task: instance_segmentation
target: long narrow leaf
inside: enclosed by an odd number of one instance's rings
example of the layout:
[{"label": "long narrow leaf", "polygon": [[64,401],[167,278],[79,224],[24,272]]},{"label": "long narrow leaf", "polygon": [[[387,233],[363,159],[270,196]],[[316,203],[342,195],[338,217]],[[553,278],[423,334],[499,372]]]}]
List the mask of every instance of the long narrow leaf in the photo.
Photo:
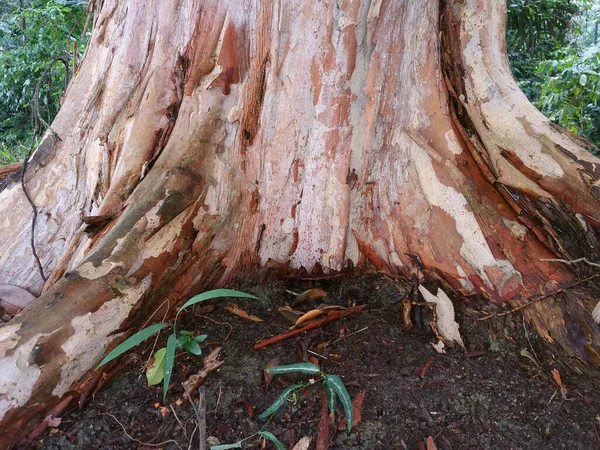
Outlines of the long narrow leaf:
[{"label": "long narrow leaf", "polygon": [[257,417],[260,419],[264,419],[277,412],[291,393],[297,390],[304,388],[305,384],[295,384],[287,387],[280,395],[271,405],[270,407]]},{"label": "long narrow leaf", "polygon": [[335,394],[340,400],[343,406],[347,424],[347,429],[349,433],[352,427],[353,421],[353,407],[351,399],[345,386],[343,382],[339,376],[335,375],[328,375],[326,379],[326,386],[329,385]]},{"label": "long narrow leaf", "polygon": [[178,312],[180,312],[188,307],[198,303],[204,301],[215,298],[226,297],[233,297],[250,298],[260,300],[259,298],[249,294],[239,291],[228,289],[217,289],[202,293],[193,297],[186,302],[179,308]]},{"label": "long narrow leaf", "polygon": [[270,441],[276,446],[277,450],[285,450],[284,446],[271,432],[267,431],[261,431],[260,430],[259,435]]},{"label": "long narrow leaf", "polygon": [[100,363],[97,367],[97,369],[114,359],[126,352],[146,339],[161,330],[172,325],[168,323],[157,323],[141,330],[131,336],[112,350]]},{"label": "long narrow leaf", "polygon": [[272,367],[267,369],[266,372],[275,375],[282,374],[295,373],[318,374],[320,373],[320,369],[316,366],[310,363],[297,363],[295,364],[285,365]]},{"label": "long narrow leaf", "polygon": [[242,441],[241,441],[231,444],[224,444],[210,447],[210,450],[227,450],[237,448],[241,448],[242,446]]},{"label": "long narrow leaf", "polygon": [[165,367],[163,385],[163,402],[165,401],[169,386],[173,368],[174,364],[175,352],[176,348],[177,338],[175,332],[169,336],[167,342],[165,358]]},{"label": "long narrow leaf", "polygon": [[325,383],[326,394],[327,402],[329,413],[333,413],[335,411],[336,405],[336,399],[337,401],[336,395],[330,383]]}]

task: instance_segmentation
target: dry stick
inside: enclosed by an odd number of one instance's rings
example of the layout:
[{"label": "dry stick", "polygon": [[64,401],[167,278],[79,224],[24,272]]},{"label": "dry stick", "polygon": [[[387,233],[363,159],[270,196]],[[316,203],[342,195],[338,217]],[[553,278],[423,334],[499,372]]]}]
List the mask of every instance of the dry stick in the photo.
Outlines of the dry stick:
[{"label": "dry stick", "polygon": [[495,317],[502,317],[519,311],[531,305],[540,301],[561,293],[572,288],[589,281],[599,276],[600,276],[600,271],[591,276],[573,283],[565,287],[552,292],[530,301],[512,309],[501,313],[494,313],[476,320],[476,322],[484,321],[491,319]]},{"label": "dry stick", "polygon": [[302,328],[278,335],[254,345],[254,350],[258,350],[266,347],[307,331],[336,320],[341,317],[349,316],[355,312],[363,310],[367,305],[360,305],[345,311],[335,311],[331,313],[325,318],[309,324]]},{"label": "dry stick", "polygon": [[174,443],[179,449],[180,447],[178,442],[174,440],[169,440],[154,444],[150,443],[143,442],[131,436],[127,431],[123,424],[119,421],[117,417],[110,413],[109,412],[99,413],[101,414],[107,415],[111,417],[119,424],[123,431],[126,437],[135,442],[139,444],[144,446],[155,447],[159,447],[163,446],[168,443]]},{"label": "dry stick", "polygon": [[568,265],[572,265],[578,263],[583,262],[591,266],[600,268],[600,264],[599,263],[595,263],[588,260],[584,257],[581,258],[573,260],[555,259],[540,259],[540,261],[551,262],[558,262],[563,263]]},{"label": "dry stick", "polygon": [[196,414],[199,433],[199,450],[206,450],[206,413],[205,390],[205,386],[200,386],[198,390],[199,397],[198,400],[198,406],[196,410]]}]

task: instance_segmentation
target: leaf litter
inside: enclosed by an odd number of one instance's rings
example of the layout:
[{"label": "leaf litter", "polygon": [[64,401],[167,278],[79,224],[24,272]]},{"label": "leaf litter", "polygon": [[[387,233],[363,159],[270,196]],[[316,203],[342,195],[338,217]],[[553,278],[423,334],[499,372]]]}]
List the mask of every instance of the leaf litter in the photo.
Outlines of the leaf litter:
[{"label": "leaf litter", "polygon": [[[286,388],[315,377],[309,373],[279,375],[269,381],[264,371],[269,367],[308,362],[296,359],[296,339],[303,339],[309,354],[318,353],[321,370],[342,378],[351,399],[353,427],[349,434],[343,423],[344,411],[339,402],[333,417],[325,410],[328,439],[324,439],[323,394],[319,386],[299,390],[282,405],[264,429],[288,449],[307,450],[320,437],[320,445],[335,450],[424,448],[441,450],[453,448],[597,448],[599,441],[596,431],[598,423],[600,376],[591,369],[557,358],[556,351],[530,331],[531,344],[525,339],[520,318],[504,317],[475,325],[454,298],[455,322],[460,325],[460,337],[467,351],[445,347],[446,354],[438,354],[431,344],[437,342],[429,328],[405,328],[397,289],[376,276],[350,280],[341,278],[315,281],[293,281],[283,286],[237,286],[271,302],[252,303],[252,313],[266,322],[236,321],[233,331],[222,325],[230,312],[215,307],[209,318],[182,313],[180,320],[182,328],[209,335],[203,358],[185,353],[177,356],[169,395],[163,403],[161,386],[146,387],[142,357],[132,358],[125,370],[97,394],[88,406],[65,415],[52,434],[46,433],[35,446],[42,450],[74,450],[82,447],[103,450],[140,448],[140,443],[163,444],[164,449],[198,448],[195,414],[186,396],[196,399],[199,385],[206,387],[206,433],[212,445],[233,443],[262,429],[266,422],[258,417]],[[336,320],[308,329],[255,352],[251,345],[286,333],[291,321],[277,313],[288,296],[285,289],[301,293],[317,287],[327,293],[327,303],[366,305],[358,314],[340,315]],[[540,369],[535,379],[519,362],[522,357],[535,367],[533,360],[520,354],[520,349],[534,347]],[[561,388],[567,379],[572,399],[562,400]],[[150,339],[134,351],[141,354],[151,349]],[[275,448],[269,434],[264,436],[267,450]],[[422,379],[418,373],[431,360],[430,368]],[[157,347],[165,347],[166,336],[161,335]],[[424,309],[424,321],[431,320],[431,314]],[[123,428],[105,412],[117,416]],[[173,413],[161,414],[165,407],[172,408]],[[302,309],[318,309],[307,302]],[[426,286],[429,292],[436,292],[434,287]]]}]

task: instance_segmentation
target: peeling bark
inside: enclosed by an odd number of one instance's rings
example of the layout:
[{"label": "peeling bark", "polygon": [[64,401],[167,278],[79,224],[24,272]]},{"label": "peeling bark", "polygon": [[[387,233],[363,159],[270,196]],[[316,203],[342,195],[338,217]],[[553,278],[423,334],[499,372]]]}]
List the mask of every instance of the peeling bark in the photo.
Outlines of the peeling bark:
[{"label": "peeling bark", "polygon": [[[441,279],[460,294],[482,296],[496,303],[522,304],[533,296],[550,293],[590,272],[543,259],[600,258],[597,240],[600,224],[598,160],[585,151],[586,142],[552,125],[524,97],[510,74],[504,42],[505,4],[499,0],[283,2],[253,2],[242,0],[141,1],[133,3],[105,0],[99,12],[88,51],[68,89],[62,109],[52,125],[60,140],[48,133],[31,160],[25,180],[40,214],[34,242],[49,280],[43,284],[29,246],[31,210],[18,184],[4,177],[0,197],[0,280],[42,295],[0,332],[0,447],[15,445],[52,407],[56,411],[86,397],[99,375],[87,372],[108,350],[158,308],[163,313],[200,289],[227,284],[240,274],[252,276],[264,271],[375,269],[395,277],[407,273],[413,265],[408,253],[420,256],[428,277]],[[583,360],[599,363],[600,330],[591,315],[596,303],[589,290],[567,291],[522,310],[542,335]]]}]

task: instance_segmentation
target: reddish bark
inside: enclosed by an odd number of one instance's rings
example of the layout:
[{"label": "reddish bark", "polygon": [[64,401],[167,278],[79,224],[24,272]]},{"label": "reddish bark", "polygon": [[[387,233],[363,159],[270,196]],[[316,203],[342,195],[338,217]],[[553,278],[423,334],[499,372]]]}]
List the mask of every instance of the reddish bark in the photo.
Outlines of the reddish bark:
[{"label": "reddish bark", "polygon": [[556,293],[521,310],[544,337],[584,360],[600,363],[600,330],[591,313],[597,302],[591,284],[560,290],[593,270],[544,259],[600,259],[598,232],[600,224],[599,161],[584,150],[588,143],[554,126],[528,103],[510,74],[504,40],[504,2],[484,0],[345,0],[338,2],[250,2],[243,0],[203,0],[132,3],[104,0],[96,15],[91,43],[68,90],[61,110],[31,161],[24,180],[40,213],[34,241],[48,280],[45,285],[29,248],[31,211],[13,172],[0,180],[0,216],[4,222],[0,243],[0,279],[42,295],[0,332],[0,446],[12,446],[54,407],[89,391],[99,374],[86,374],[106,352],[156,310],[160,315],[197,291],[268,271],[272,274],[378,270],[392,277],[408,274],[417,254],[429,279],[441,279],[459,293],[518,306],[537,296]]}]

